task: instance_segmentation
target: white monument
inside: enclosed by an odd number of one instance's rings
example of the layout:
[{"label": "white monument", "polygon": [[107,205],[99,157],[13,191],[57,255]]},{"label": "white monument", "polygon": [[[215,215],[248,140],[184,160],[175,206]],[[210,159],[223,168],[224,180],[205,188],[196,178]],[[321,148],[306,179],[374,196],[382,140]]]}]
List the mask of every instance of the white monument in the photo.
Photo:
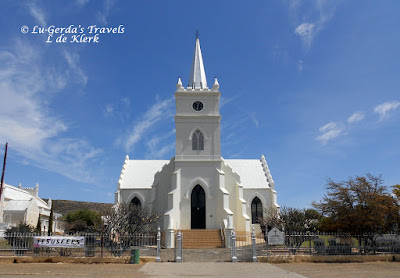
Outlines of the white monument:
[{"label": "white monument", "polygon": [[179,77],[176,87],[175,97],[176,103],[176,113],[175,117],[176,135],[175,157],[168,160],[131,160],[127,154],[119,179],[115,196],[115,203],[124,202],[132,202],[138,205],[150,207],[161,215],[161,228],[164,232],[166,248],[174,247],[174,231],[178,230],[201,229],[223,229],[226,235],[232,230],[246,232],[250,232],[252,223],[259,229],[259,219],[263,213],[263,208],[278,208],[276,193],[273,180],[264,155],[259,159],[223,159],[221,155],[220,132],[221,117],[219,110],[220,91],[218,82],[216,77],[210,89],[207,83],[200,46],[199,38],[197,36],[189,83],[185,89]]}]

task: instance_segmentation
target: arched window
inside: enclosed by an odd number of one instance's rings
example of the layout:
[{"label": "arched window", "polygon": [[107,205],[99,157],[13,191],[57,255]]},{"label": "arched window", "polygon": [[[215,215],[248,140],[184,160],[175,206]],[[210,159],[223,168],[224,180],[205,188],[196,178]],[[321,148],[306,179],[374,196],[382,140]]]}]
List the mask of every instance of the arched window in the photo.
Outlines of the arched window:
[{"label": "arched window", "polygon": [[141,207],[141,203],[139,199],[136,197],[134,197],[131,202],[133,205],[137,207]]},{"label": "arched window", "polygon": [[263,216],[263,211],[262,204],[259,198],[257,197],[255,197],[252,202],[251,205],[252,223],[253,224],[258,224]]},{"label": "arched window", "polygon": [[197,130],[193,133],[192,138],[192,150],[204,150],[204,137],[201,131]]}]

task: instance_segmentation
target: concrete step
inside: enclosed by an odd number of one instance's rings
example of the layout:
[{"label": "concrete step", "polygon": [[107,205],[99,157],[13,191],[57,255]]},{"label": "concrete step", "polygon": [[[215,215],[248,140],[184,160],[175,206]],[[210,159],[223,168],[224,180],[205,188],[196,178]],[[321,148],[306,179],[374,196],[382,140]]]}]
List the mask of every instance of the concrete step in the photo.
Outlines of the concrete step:
[{"label": "concrete step", "polygon": [[222,243],[221,234],[220,230],[182,230],[183,236],[183,248],[187,249],[190,248],[194,249],[199,248],[215,248],[222,247]]}]

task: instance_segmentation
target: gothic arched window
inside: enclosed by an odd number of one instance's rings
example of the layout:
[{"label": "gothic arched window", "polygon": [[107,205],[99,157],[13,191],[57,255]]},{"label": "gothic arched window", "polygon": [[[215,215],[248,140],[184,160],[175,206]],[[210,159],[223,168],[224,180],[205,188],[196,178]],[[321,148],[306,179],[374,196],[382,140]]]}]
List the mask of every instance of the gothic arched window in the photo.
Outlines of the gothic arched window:
[{"label": "gothic arched window", "polygon": [[252,225],[253,224],[258,224],[263,216],[263,211],[262,204],[259,198],[257,197],[255,197],[252,202],[251,205]]},{"label": "gothic arched window", "polygon": [[204,137],[201,131],[197,130],[193,133],[192,138],[192,150],[204,150]]},{"label": "gothic arched window", "polygon": [[136,197],[134,197],[131,202],[133,205],[137,207],[141,207],[141,203],[139,199]]}]

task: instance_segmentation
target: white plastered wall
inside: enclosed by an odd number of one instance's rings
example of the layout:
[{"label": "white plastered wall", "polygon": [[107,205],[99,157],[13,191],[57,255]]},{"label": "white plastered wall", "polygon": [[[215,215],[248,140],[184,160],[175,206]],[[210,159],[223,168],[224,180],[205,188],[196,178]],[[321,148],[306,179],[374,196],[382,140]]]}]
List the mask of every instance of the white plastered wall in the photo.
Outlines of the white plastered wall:
[{"label": "white plastered wall", "polygon": [[219,187],[218,184],[219,178],[216,169],[220,167],[220,162],[215,162],[187,161],[183,163],[177,161],[175,167],[180,169],[181,173],[181,200],[179,206],[181,212],[180,219],[180,229],[191,229],[191,197],[192,189],[198,184],[204,189],[206,197],[206,229],[220,229],[220,223],[218,222],[217,211],[218,209],[222,209],[222,204],[216,201]]},{"label": "white plastered wall", "polygon": [[250,229],[249,222],[249,218],[246,209],[246,202],[244,198],[243,192],[243,188],[240,182],[240,177],[237,173],[233,171],[231,167],[223,163],[223,168],[222,168],[225,173],[225,186],[229,193],[229,201],[230,209],[233,213],[233,221],[234,227],[236,231],[249,231]]},{"label": "white plastered wall", "polygon": [[[159,227],[164,230],[164,215],[168,210],[168,195],[172,189],[172,183],[174,168],[175,168],[174,159],[172,159],[168,164],[163,167],[161,171],[156,173],[153,186],[152,187],[151,198],[150,202],[152,206],[153,211],[157,213],[160,217]],[[168,225],[168,223],[165,224]]]}]

